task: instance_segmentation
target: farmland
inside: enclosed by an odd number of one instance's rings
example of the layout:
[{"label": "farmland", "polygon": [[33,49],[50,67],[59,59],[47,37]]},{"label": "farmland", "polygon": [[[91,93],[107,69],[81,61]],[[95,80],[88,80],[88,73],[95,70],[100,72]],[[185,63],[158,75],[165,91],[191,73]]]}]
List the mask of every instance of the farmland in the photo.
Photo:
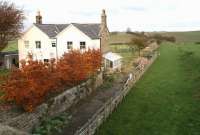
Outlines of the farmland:
[{"label": "farmland", "polygon": [[191,31],[187,32],[167,32],[161,33],[162,35],[167,36],[173,36],[175,37],[177,42],[185,43],[200,42],[200,37],[199,39],[200,35],[200,31]]}]

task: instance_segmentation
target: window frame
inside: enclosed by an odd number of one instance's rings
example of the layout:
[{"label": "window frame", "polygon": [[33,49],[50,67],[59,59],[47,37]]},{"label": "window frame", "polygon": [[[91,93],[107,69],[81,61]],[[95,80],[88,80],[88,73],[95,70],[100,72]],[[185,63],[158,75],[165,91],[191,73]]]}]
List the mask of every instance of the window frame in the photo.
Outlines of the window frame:
[{"label": "window frame", "polygon": [[73,42],[71,41],[67,41],[67,48],[68,50],[72,50],[73,48]]},{"label": "window frame", "polygon": [[[41,49],[41,42],[42,41],[35,41],[36,49]],[[40,44],[38,44],[36,43],[40,43]]]},{"label": "window frame", "polygon": [[[86,42],[84,41],[80,41],[80,50],[82,50],[86,49]],[[84,47],[83,48],[83,46],[84,46]]]},{"label": "window frame", "polygon": [[29,40],[25,40],[24,43],[24,47],[27,49],[29,49],[30,44]]},{"label": "window frame", "polygon": [[52,47],[56,47],[56,42],[53,42],[51,43]]},{"label": "window frame", "polygon": [[49,63],[49,59],[43,59],[44,63]]}]

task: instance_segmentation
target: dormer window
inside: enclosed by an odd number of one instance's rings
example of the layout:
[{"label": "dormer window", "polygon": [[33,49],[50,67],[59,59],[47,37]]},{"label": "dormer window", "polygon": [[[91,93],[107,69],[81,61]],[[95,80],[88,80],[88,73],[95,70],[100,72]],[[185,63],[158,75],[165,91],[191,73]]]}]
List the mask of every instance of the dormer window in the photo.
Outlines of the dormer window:
[{"label": "dormer window", "polygon": [[80,42],[80,49],[86,49],[86,42]]},{"label": "dormer window", "polygon": [[35,44],[36,44],[36,48],[39,49],[41,48],[41,41],[36,41]]}]

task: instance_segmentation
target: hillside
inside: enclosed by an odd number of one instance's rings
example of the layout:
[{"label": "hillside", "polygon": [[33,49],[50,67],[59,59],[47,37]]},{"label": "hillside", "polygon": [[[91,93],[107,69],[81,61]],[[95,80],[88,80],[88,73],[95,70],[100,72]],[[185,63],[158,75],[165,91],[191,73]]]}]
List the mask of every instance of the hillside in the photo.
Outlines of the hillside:
[{"label": "hillside", "polygon": [[137,33],[128,34],[124,32],[118,32],[116,33],[111,33],[110,36],[109,44],[112,44],[110,45],[115,44],[125,44],[130,42],[132,38],[135,38],[139,36]]},{"label": "hillside", "polygon": [[[187,42],[185,43],[192,42],[200,42],[200,31],[189,31],[187,32],[148,32],[144,34],[148,35],[157,34],[162,34],[164,36],[173,36],[175,37],[177,42]],[[111,44],[126,43],[130,42],[131,38],[138,37],[138,33],[128,34],[124,32],[113,32],[115,33],[111,33],[110,39],[109,43]]]},{"label": "hillside", "polygon": [[186,32],[166,32],[162,33],[162,35],[167,36],[172,36],[176,37],[177,42],[200,42],[200,31],[190,31]]}]

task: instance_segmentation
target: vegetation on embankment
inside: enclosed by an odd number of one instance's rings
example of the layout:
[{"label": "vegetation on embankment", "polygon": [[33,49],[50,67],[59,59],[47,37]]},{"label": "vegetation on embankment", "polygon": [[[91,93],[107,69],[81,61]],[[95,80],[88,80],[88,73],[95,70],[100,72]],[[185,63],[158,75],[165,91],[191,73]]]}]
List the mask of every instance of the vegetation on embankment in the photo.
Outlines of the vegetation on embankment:
[{"label": "vegetation on embankment", "polygon": [[149,70],[130,92],[123,102],[119,106],[117,109],[103,125],[99,129],[96,134],[99,135],[190,135],[198,135],[200,132],[200,65],[200,45],[188,44],[189,45],[163,44],[160,49],[160,55],[156,62],[152,66]]},{"label": "vegetation on embankment", "polygon": [[[0,78],[0,84],[3,83],[4,79],[3,78],[8,75],[10,71],[6,69],[1,69],[0,72],[0,76],[1,80]],[[3,94],[3,93],[0,88],[0,98]],[[0,104],[2,101],[2,99],[0,99]]]}]

